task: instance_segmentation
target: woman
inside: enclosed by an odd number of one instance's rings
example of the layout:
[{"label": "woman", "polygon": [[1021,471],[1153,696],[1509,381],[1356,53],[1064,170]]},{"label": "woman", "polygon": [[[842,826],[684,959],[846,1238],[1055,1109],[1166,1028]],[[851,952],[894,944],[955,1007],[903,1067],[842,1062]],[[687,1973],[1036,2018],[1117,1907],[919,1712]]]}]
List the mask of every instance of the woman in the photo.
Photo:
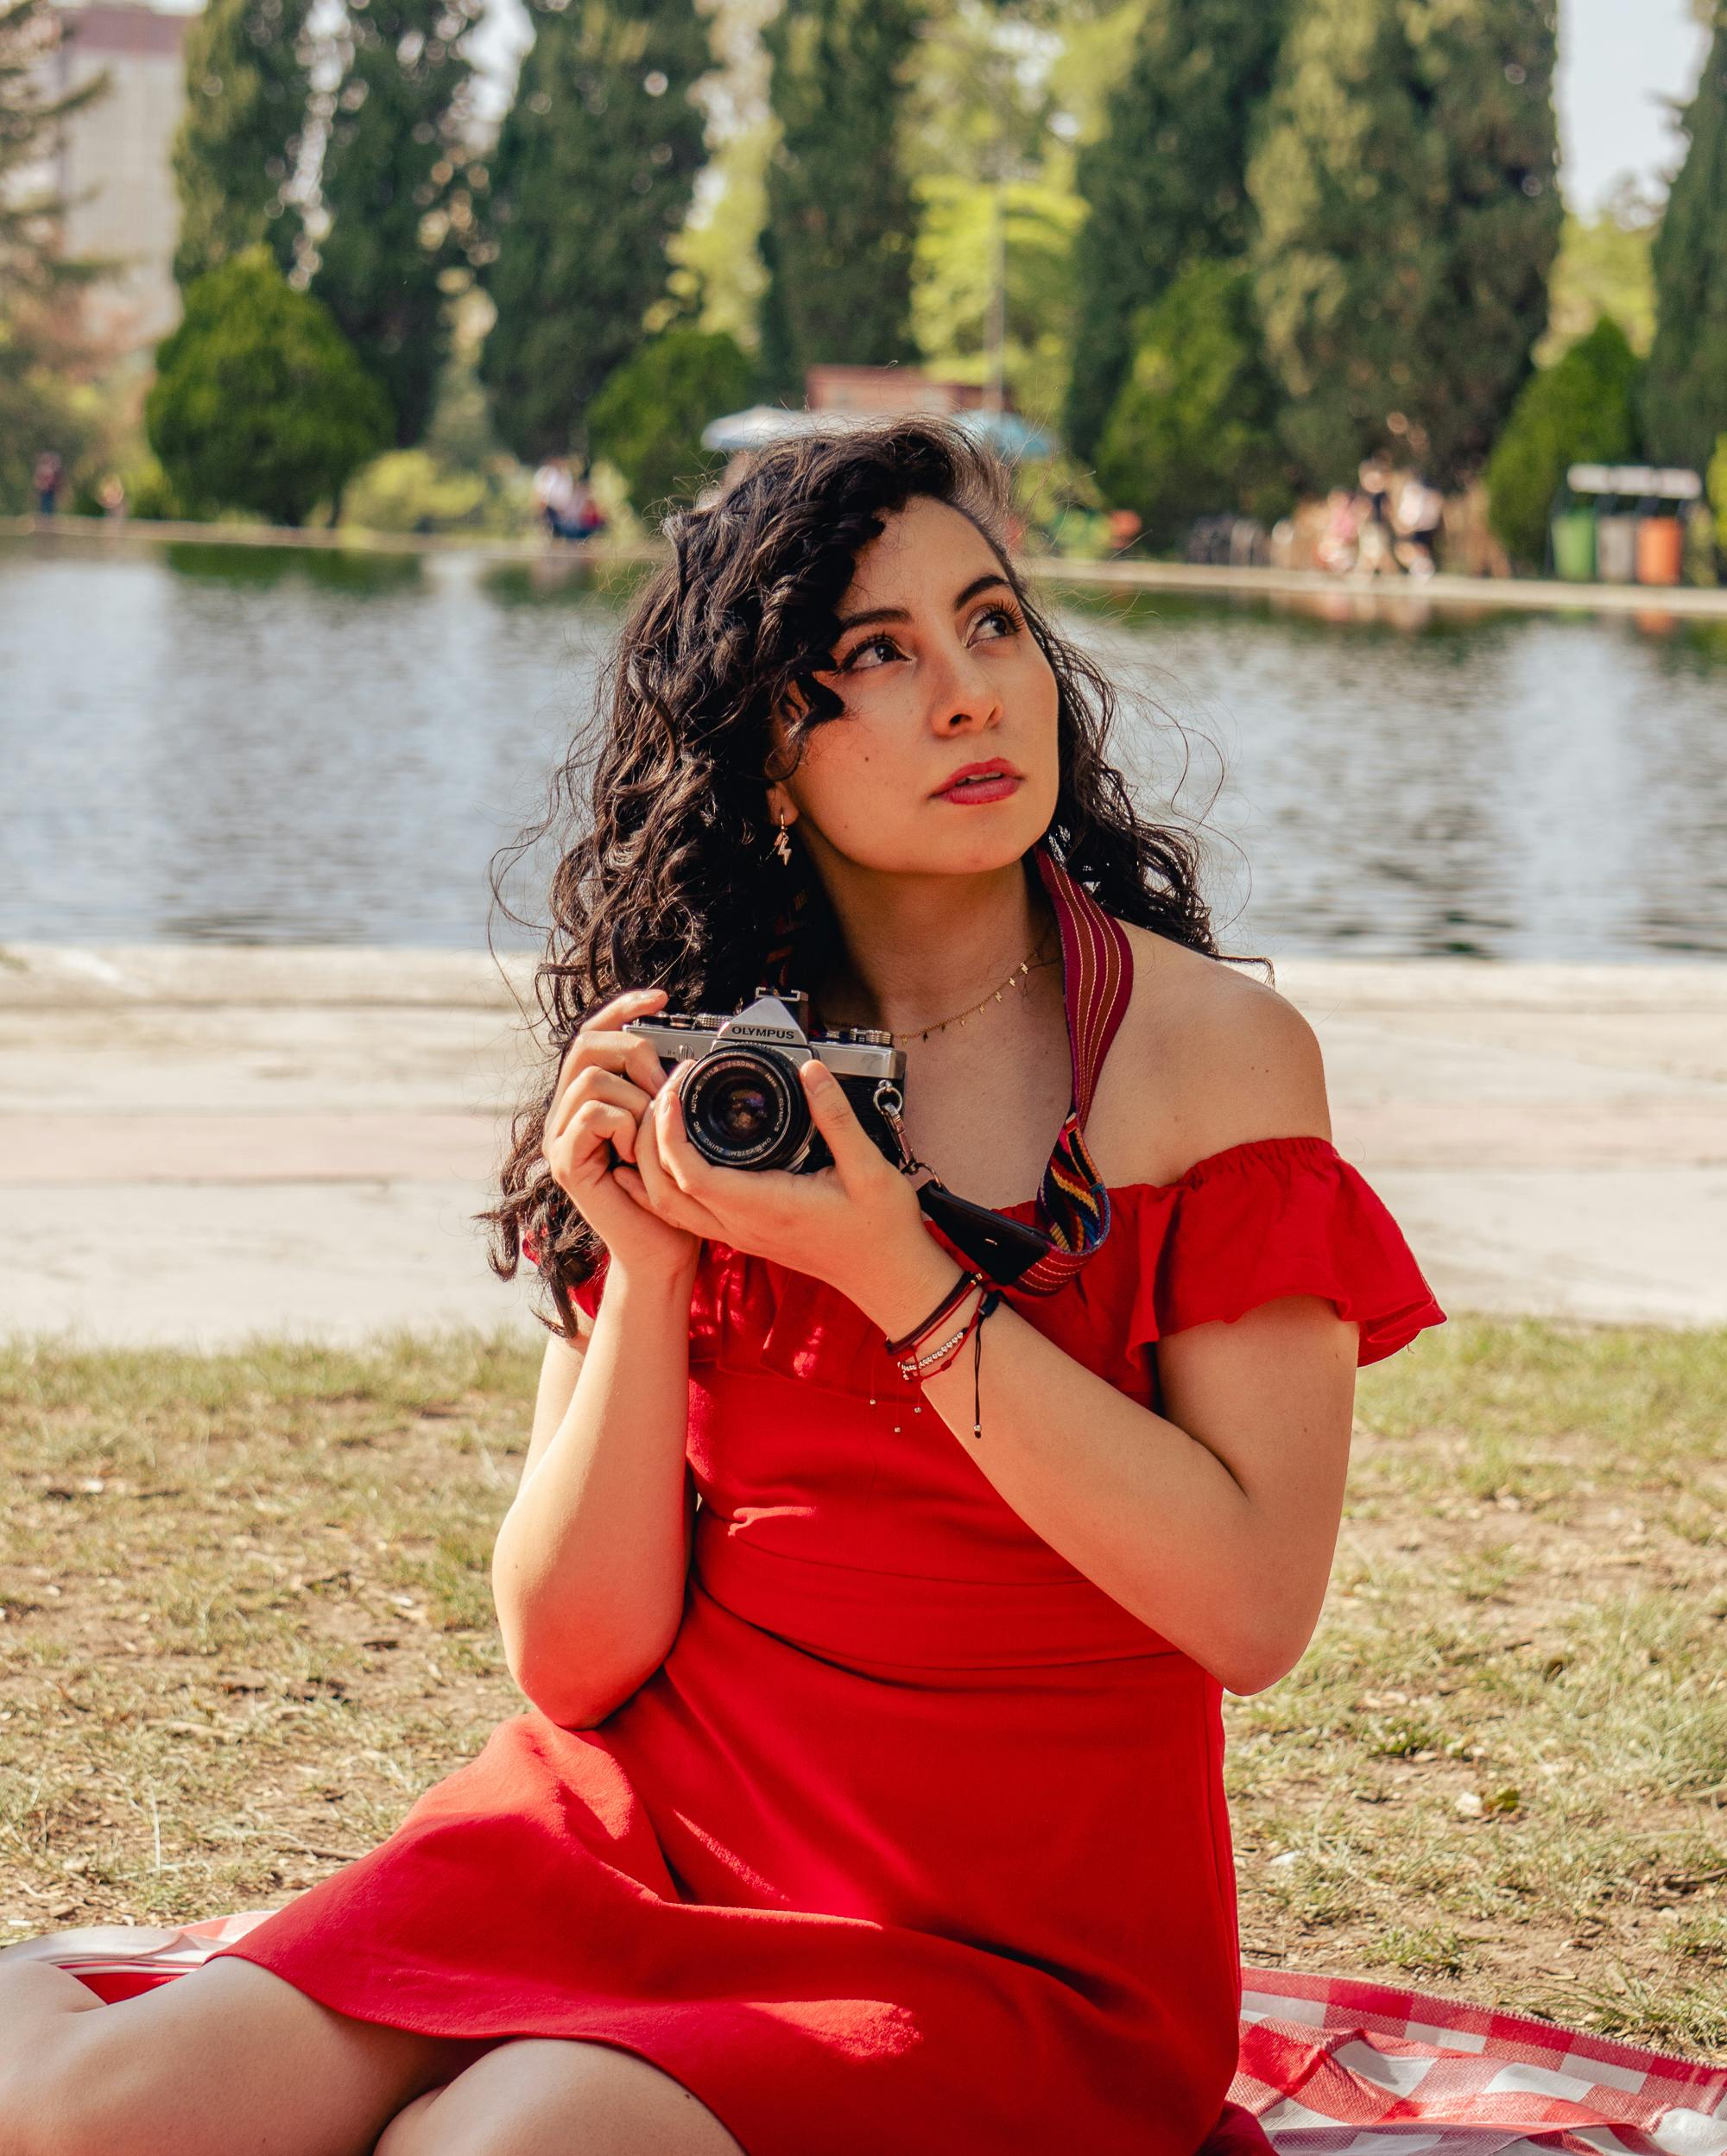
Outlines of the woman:
[{"label": "woman", "polygon": [[[396,1831],[166,1989],[92,2014],[76,1977],[33,1963],[7,1994],[11,2132],[19,2148],[226,2151],[238,2115],[254,2147],[301,2155],[680,2151],[694,2156],[982,2156],[1072,2147],[1098,2156],[1189,2156],[1266,2145],[1225,2100],[1237,2056],[1240,1957],[1221,1768],[1221,1690],[1259,1691],[1299,1660],[1319,1612],[1341,1511],[1356,1369],[1443,1318],[1390,1217],[1332,1148],[1318,1049],[1290,1005],[1219,961],[1185,843],[1140,820],[1104,755],[1109,686],[1041,619],[1000,545],[998,469],[956,428],[921,416],[775,446],[710,508],[673,521],[675,558],[648,584],[624,629],[586,832],[560,862],[541,991],[558,1046],[518,1129],[495,1221],[508,1273],[520,1249],[539,1263],[555,1308],[521,1485],[498,1535],[492,1578],[509,1667],[532,1705],[415,1804]],[[832,1165],[804,1173],[712,1166],[683,1124],[683,1089],[629,1018],[738,1010],[764,985],[810,995],[814,1027],[870,1027],[903,1049],[907,1163],[890,1159],[815,1058],[796,1080]],[[1034,1254],[998,1297],[964,1257],[980,1223]]]}]

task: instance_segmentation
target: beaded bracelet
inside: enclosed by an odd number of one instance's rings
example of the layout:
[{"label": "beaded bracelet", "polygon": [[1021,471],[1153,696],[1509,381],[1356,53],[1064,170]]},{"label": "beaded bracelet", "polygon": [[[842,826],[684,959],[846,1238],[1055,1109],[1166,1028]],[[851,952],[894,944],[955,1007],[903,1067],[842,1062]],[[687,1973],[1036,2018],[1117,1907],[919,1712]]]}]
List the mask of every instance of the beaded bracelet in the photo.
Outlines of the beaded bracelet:
[{"label": "beaded bracelet", "polygon": [[[975,1309],[971,1318],[947,1339],[922,1356],[899,1358],[896,1363],[901,1374],[911,1380],[946,1368],[958,1352],[977,1321]],[[973,1276],[961,1285],[969,1293],[971,1285],[982,1286],[982,1280]]]}]

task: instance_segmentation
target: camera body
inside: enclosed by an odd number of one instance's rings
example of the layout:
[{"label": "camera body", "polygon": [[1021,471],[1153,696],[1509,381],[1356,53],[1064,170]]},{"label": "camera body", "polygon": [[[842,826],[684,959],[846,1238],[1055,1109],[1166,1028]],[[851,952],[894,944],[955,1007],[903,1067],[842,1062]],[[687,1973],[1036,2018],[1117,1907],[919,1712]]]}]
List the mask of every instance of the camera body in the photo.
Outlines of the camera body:
[{"label": "camera body", "polygon": [[810,1173],[832,1165],[832,1154],[810,1116],[796,1066],[814,1058],[838,1078],[860,1123],[886,1158],[898,1167],[903,1155],[890,1117],[902,1110],[906,1057],[885,1031],[845,1027],[809,1034],[809,996],[805,991],[759,989],[754,1000],[732,1015],[656,1014],[627,1021],[622,1030],[645,1037],[667,1068],[686,1061],[699,1065],[680,1085],[685,1128],[698,1153],[717,1167]]}]

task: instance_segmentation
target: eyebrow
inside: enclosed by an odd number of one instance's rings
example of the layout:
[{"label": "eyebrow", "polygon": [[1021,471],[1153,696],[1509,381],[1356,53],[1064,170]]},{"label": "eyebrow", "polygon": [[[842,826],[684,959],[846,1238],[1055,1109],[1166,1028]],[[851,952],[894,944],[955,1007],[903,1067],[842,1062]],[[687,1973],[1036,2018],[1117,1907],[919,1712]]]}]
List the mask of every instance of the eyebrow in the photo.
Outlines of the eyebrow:
[{"label": "eyebrow", "polygon": [[[838,628],[840,634],[865,623],[884,621],[903,622],[911,618],[908,610],[899,607],[882,607],[856,613],[838,618]],[[1011,591],[1012,587],[1007,578],[997,572],[990,572],[976,578],[957,594],[953,602],[953,610],[957,612],[982,591],[997,585]]]}]

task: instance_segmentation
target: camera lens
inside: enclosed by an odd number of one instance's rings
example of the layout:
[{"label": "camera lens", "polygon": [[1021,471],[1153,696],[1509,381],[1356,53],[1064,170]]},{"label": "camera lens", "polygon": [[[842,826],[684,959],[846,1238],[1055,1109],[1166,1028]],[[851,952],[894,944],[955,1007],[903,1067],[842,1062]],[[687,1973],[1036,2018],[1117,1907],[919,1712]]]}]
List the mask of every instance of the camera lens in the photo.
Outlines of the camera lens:
[{"label": "camera lens", "polygon": [[807,1149],[813,1125],[790,1065],[773,1053],[740,1047],[713,1051],[698,1061],[683,1089],[682,1107],[692,1142],[703,1156],[718,1166],[774,1169],[791,1166]]}]

